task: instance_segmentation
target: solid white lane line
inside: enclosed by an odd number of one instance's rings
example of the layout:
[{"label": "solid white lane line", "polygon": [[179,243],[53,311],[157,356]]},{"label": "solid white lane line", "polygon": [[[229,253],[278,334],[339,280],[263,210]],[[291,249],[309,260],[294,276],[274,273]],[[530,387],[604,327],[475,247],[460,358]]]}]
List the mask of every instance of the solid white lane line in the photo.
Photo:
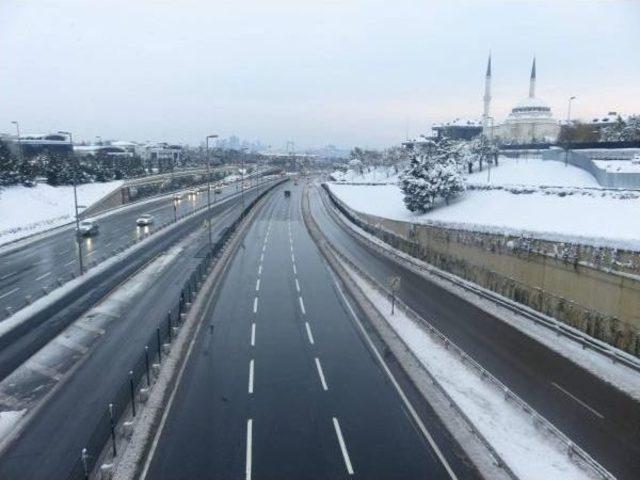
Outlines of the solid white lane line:
[{"label": "solid white lane line", "polygon": [[256,282],[256,285],[255,290],[258,291],[259,291],[260,287],[260,279],[258,278]]},{"label": "solid white lane line", "polygon": [[297,271],[296,266],[297,265],[293,264],[293,271],[295,275],[297,275]]},{"label": "solid white lane line", "polygon": [[262,266],[260,263],[258,271],[258,275],[261,275],[262,271]]},{"label": "solid white lane line", "polygon": [[336,433],[345,464],[347,471],[349,475],[353,475],[354,471],[346,448],[345,442],[343,438],[340,426],[337,418],[333,417],[333,422]]},{"label": "solid white lane line", "polygon": [[255,331],[256,327],[255,323],[252,323],[251,332],[251,345],[252,347],[255,346]]},{"label": "solid white lane line", "polygon": [[0,299],[4,298],[16,292],[21,289],[18,287],[17,287],[1,295],[0,294]]},{"label": "solid white lane line", "polygon": [[249,367],[249,375],[248,392],[249,394],[253,394],[254,374],[254,361],[253,358],[250,362]]},{"label": "solid white lane line", "polygon": [[351,306],[344,293],[334,274],[333,276],[334,282],[344,303],[347,307],[351,315],[374,355],[391,381],[394,387],[414,421],[443,465],[452,480],[458,480],[458,478],[442,453],[440,449],[413,407],[409,400],[385,362],[372,340]]},{"label": "solid white lane line", "polygon": [[51,276],[51,272],[48,272],[36,278],[35,281],[38,281],[43,279],[49,276],[50,274]]},{"label": "solid white lane line", "polygon": [[253,308],[253,313],[257,313],[258,303],[258,298],[257,295],[254,299]]},{"label": "solid white lane line", "polygon": [[247,419],[247,429],[246,452],[246,461],[245,476],[246,480],[251,480],[252,464],[252,419]]},{"label": "solid white lane line", "polygon": [[316,356],[315,361],[316,365],[323,389],[327,392],[328,388],[324,375],[320,362],[320,361]]},{"label": "solid white lane line", "polygon": [[300,291],[300,286],[297,278],[295,278],[295,279],[296,288],[299,294]]},{"label": "solid white lane line", "polygon": [[606,418],[605,417],[597,411],[581,400],[556,383],[555,382],[551,382],[552,385],[558,389],[571,398],[576,402],[591,412],[595,415],[602,419]]},{"label": "solid white lane line", "polygon": [[301,296],[299,296],[299,301],[302,313],[305,314],[306,314],[306,311],[304,305],[303,300]]},{"label": "solid white lane line", "polygon": [[305,325],[309,342],[313,345],[314,343],[314,339],[311,331],[310,326],[308,322],[305,322]]}]

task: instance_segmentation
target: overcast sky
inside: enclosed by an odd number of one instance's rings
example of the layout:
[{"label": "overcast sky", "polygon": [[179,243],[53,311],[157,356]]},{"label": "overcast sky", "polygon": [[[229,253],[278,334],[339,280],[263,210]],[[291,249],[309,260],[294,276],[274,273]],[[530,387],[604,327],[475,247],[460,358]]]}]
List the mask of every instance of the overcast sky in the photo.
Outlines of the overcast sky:
[{"label": "overcast sky", "polygon": [[427,131],[432,123],[462,117],[477,118],[481,115],[484,74],[488,52],[493,51],[493,113],[498,122],[520,98],[527,95],[531,56],[537,55],[538,95],[547,101],[557,117],[566,117],[567,97],[576,95],[572,113],[578,117],[589,117],[612,110],[628,113],[640,112],[640,1],[467,1],[391,1],[241,0],[225,1],[0,0],[0,132],[12,132],[11,120],[19,120],[24,132],[73,131],[78,139],[110,138],[197,143],[207,134],[236,135],[280,147],[289,139],[299,147],[326,145],[383,147],[403,140],[408,130],[410,137]]}]

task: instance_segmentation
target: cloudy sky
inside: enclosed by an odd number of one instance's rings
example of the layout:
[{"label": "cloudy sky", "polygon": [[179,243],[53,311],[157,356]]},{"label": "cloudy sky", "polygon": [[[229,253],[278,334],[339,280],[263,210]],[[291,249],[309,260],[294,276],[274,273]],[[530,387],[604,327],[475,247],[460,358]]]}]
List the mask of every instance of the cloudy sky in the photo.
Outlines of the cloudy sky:
[{"label": "cloudy sky", "polygon": [[572,112],[578,117],[589,117],[612,110],[628,113],[640,112],[640,1],[437,1],[195,0],[156,1],[146,0],[0,0],[0,132],[12,131],[11,120],[19,120],[24,132],[72,130],[78,139],[111,138],[198,143],[207,133],[234,134],[250,140],[259,139],[278,148],[291,139],[300,147],[325,145],[381,147],[427,131],[432,123],[462,117],[479,118],[487,54],[493,53],[493,113],[499,121],[516,101],[527,94],[531,56],[537,55],[539,96],[549,103],[557,117],[566,117],[567,97],[577,95]]}]

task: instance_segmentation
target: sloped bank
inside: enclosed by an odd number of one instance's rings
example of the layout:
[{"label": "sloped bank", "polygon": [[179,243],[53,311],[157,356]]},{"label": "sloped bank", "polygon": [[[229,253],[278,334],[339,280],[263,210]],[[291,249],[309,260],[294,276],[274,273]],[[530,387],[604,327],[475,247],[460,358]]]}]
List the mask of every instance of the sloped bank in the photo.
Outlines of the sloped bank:
[{"label": "sloped bank", "polygon": [[640,276],[634,273],[640,269],[640,256],[635,252],[623,252],[625,262],[618,256],[615,262],[621,271],[612,270],[611,262],[597,263],[586,261],[585,249],[575,252],[560,242],[529,240],[509,236],[393,220],[355,211],[343,202],[324,184],[324,188],[334,204],[355,224],[394,247],[444,270],[555,318],[588,334],[640,357]]}]

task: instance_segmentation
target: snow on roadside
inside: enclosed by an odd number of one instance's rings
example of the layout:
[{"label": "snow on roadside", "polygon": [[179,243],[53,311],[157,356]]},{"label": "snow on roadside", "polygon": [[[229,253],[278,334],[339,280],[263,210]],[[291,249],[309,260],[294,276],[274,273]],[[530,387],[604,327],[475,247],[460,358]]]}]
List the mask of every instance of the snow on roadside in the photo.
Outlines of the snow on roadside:
[{"label": "snow on roadside", "polygon": [[[34,187],[13,186],[0,189],[0,245],[38,232],[71,222],[74,217],[74,199],[72,186],[63,186],[55,187],[45,184],[39,184]],[[78,185],[78,201],[79,205],[89,206],[110,192],[121,186],[123,182],[119,181]]]},{"label": "snow on roadside", "polygon": [[24,414],[27,410],[20,410],[18,411],[8,411],[0,412],[0,439],[4,438],[13,428],[18,421]]},{"label": "snow on roadside", "polygon": [[339,198],[356,211],[395,220],[490,233],[516,236],[525,235],[553,241],[570,242],[635,250],[640,250],[640,198],[621,199],[610,196],[548,195],[542,192],[515,194],[505,190],[478,190],[468,191],[447,206],[443,205],[423,215],[411,213],[404,204],[404,194],[397,185],[345,185],[330,183],[330,188]]},{"label": "snow on roadside", "polygon": [[342,263],[354,280],[387,321],[396,333],[407,345],[426,369],[431,373],[487,440],[521,480],[554,479],[561,479],[565,480],[591,478],[592,477],[569,459],[559,442],[538,430],[530,417],[515,405],[505,400],[504,394],[480,378],[478,374],[462,363],[456,355],[436,341],[420,326],[412,320],[400,309],[396,309],[396,315],[386,315],[382,312],[390,312],[391,305],[387,297],[381,294],[347,265]]},{"label": "snow on roadside", "polygon": [[355,183],[369,183],[394,184],[398,182],[402,169],[401,167],[387,166],[381,166],[379,167],[363,167],[363,171],[360,173],[352,169],[345,171],[336,171],[331,174],[332,178],[337,181]]}]

